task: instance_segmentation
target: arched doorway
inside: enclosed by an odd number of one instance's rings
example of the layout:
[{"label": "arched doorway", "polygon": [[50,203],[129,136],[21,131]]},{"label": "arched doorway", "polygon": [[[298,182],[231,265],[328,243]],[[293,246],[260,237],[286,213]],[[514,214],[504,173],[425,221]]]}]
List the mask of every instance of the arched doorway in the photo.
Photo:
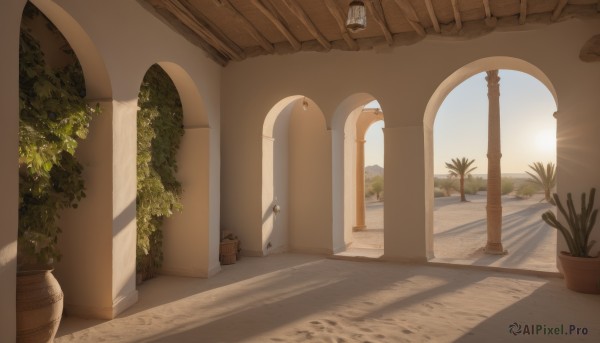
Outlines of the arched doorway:
[{"label": "arched doorway", "polygon": [[326,129],[324,116],[318,106],[309,98],[298,95],[288,97],[278,102],[268,113],[263,124],[262,141],[262,228],[260,233],[262,250],[260,254],[264,255],[291,250],[318,253],[331,253],[331,243],[330,231],[331,209],[330,192],[323,192],[331,177],[330,166],[329,133]]},{"label": "arched doorway", "polygon": [[[442,101],[436,100],[438,109],[444,99],[450,103],[455,102],[463,114],[473,112],[473,104],[480,103],[484,109],[483,118],[459,120],[458,116],[445,119],[469,128],[479,121],[483,127],[472,128],[467,132],[449,134],[453,139],[443,141],[436,136],[436,153],[446,151],[457,142],[469,140],[470,147],[484,149],[478,152],[468,148],[457,149],[452,157],[456,159],[463,157],[481,162],[472,165],[478,167],[465,182],[465,190],[472,193],[472,201],[463,203],[451,217],[456,223],[450,227],[438,220],[441,214],[451,210],[455,205],[447,198],[440,197],[446,192],[439,188],[450,185],[451,181],[444,177],[442,170],[445,163],[453,164],[448,155],[434,161],[435,176],[431,173],[433,187],[427,197],[432,197],[435,191],[438,196],[431,203],[431,219],[435,218],[436,246],[435,261],[464,261],[461,263],[493,265],[510,268],[536,269],[555,272],[556,232],[546,227],[539,215],[548,208],[538,208],[537,201],[521,201],[517,191],[523,192],[528,178],[526,171],[534,172],[526,166],[542,159],[543,163],[555,161],[556,124],[552,115],[556,109],[556,97],[554,89],[546,76],[536,67],[522,60],[506,57],[496,57],[479,60],[464,67],[447,78],[436,91],[428,104],[424,122],[425,126],[439,129],[438,125],[428,122],[432,101],[443,93]],[[478,226],[482,226],[484,237],[486,224],[485,205],[485,191],[487,163],[487,111],[486,82],[480,72],[500,69],[501,76],[500,105],[502,133],[502,189],[503,223],[502,234],[515,252],[504,257],[485,255],[481,248],[454,259],[445,259],[449,254],[457,254],[457,247],[468,243],[469,239],[452,238],[455,234],[473,231],[482,234]],[[481,87],[480,95],[469,94],[465,99],[459,100],[447,95],[459,84],[464,81],[465,87],[472,87],[473,80],[477,80]],[[537,156],[527,155],[523,152],[531,148],[540,132],[545,138],[544,149],[553,151],[548,159],[536,149],[528,151],[537,152]],[[539,110],[541,101],[529,103],[533,95],[526,92],[537,87],[542,89],[544,101],[550,104]],[[466,211],[471,207],[483,206],[479,213],[480,219],[458,223],[478,213]],[[541,254],[542,249],[548,258],[541,257],[548,265],[531,260]],[[542,117],[542,122],[532,123],[535,116]],[[455,243],[446,244],[447,239],[458,239]],[[541,241],[551,242],[540,249]],[[446,102],[438,112],[445,112]],[[454,78],[462,73],[461,82]],[[521,91],[513,92],[518,87],[524,87]],[[472,151],[470,156],[464,156],[467,151]],[[540,115],[536,115],[535,111],[541,111]],[[427,140],[431,132],[426,132]],[[506,76],[503,83],[502,75]],[[484,239],[480,246],[485,245]],[[455,250],[450,252],[442,249]]]},{"label": "arched doorway", "polygon": [[[334,115],[332,123],[333,153],[333,207],[334,223],[333,227],[334,247],[334,253],[343,256],[357,256],[373,258],[380,258],[383,254],[383,218],[378,218],[381,228],[376,228],[380,231],[374,235],[372,231],[360,232],[362,242],[353,247],[356,242],[354,232],[359,232],[367,227],[366,223],[365,192],[365,135],[370,127],[375,123],[383,120],[383,111],[373,96],[365,93],[358,93],[347,98],[338,107]],[[379,164],[383,165],[383,155]],[[381,140],[380,152],[383,152]]]},{"label": "arched doorway", "polygon": [[[127,276],[113,274],[113,252],[120,249],[114,247],[112,239],[113,218],[111,205],[109,201],[112,187],[112,157],[110,149],[106,149],[106,144],[111,142],[112,134],[110,124],[112,120],[112,90],[105,65],[96,47],[80,25],[56,3],[41,1],[32,2],[51,23],[50,30],[41,22],[31,23],[40,31],[41,48],[48,51],[49,62],[58,65],[72,62],[61,57],[63,45],[68,44],[81,66],[85,84],[85,93],[80,94],[93,106],[98,105],[102,113],[91,120],[87,140],[80,141],[76,154],[83,168],[86,197],[81,200],[77,209],[63,210],[59,224],[62,229],[58,242],[62,257],[61,261],[55,265],[55,274],[65,294],[65,312],[74,315],[82,315],[101,318],[111,318],[138,299],[133,284],[126,285]],[[119,297],[119,302],[112,302]]]},{"label": "arched doorway", "polygon": [[[176,164],[170,168],[169,176],[160,177],[169,196],[160,195],[161,199],[172,199],[182,211],[175,211],[174,207],[166,211],[158,211],[162,213],[174,212],[172,216],[164,216],[160,237],[154,237],[161,241],[162,250],[160,254],[154,257],[158,268],[155,272],[172,275],[196,277],[207,277],[213,275],[220,270],[217,253],[211,246],[218,246],[218,236],[210,234],[209,182],[210,130],[200,94],[193,81],[183,68],[173,62],[159,62],[151,67],[146,75],[152,74],[151,80],[143,81],[147,94],[150,89],[156,89],[152,95],[162,97],[168,94],[169,98],[161,98],[162,105],[152,98],[145,106],[144,111],[151,109],[164,118],[159,121],[153,119],[155,129],[150,130],[158,136],[152,142],[168,144],[167,137],[182,135],[179,142],[173,142],[176,146]],[[153,156],[150,163],[156,159],[160,160],[163,166],[169,161],[173,162],[172,157],[153,148],[153,153],[161,156]],[[152,87],[146,83],[152,81],[161,85]],[[140,123],[138,117],[138,131],[144,127],[144,122]],[[151,170],[166,172],[164,168],[158,167]],[[148,228],[148,223],[137,223],[144,226]],[[164,117],[171,117],[171,121],[165,121]],[[174,192],[178,187],[182,192]],[[138,149],[142,141],[138,140]],[[138,178],[140,165],[138,162]],[[174,130],[178,132],[169,135]]]},{"label": "arched doorway", "polygon": [[383,139],[384,115],[378,103],[373,102],[366,105],[356,123],[357,138],[356,143],[357,147],[356,200],[357,204],[356,213],[356,222],[353,228],[353,243],[345,254],[352,254],[363,257],[378,258],[383,256],[384,242],[383,204],[384,198],[384,156]]}]

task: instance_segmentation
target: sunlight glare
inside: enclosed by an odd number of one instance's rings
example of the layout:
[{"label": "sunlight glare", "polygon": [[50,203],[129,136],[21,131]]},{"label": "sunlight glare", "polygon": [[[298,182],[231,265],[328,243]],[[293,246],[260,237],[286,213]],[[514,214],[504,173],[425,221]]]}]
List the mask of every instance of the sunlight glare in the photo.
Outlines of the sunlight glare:
[{"label": "sunlight glare", "polygon": [[535,142],[538,149],[545,152],[550,152],[556,149],[556,139],[554,133],[550,131],[540,131],[542,132],[538,132],[535,138]]}]

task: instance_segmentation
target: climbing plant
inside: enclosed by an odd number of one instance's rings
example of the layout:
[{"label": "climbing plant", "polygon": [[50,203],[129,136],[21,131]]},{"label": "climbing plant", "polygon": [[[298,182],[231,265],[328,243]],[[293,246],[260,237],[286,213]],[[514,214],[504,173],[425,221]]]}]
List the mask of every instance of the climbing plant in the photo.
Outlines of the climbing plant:
[{"label": "climbing plant", "polygon": [[[20,34],[19,65],[19,191],[18,265],[50,264],[60,259],[61,254],[57,246],[58,238],[61,231],[57,221],[63,208],[77,208],[79,200],[85,197],[85,188],[82,176],[83,167],[78,161],[75,155],[79,140],[86,138],[90,122],[94,114],[99,112],[99,108],[88,105],[84,99],[86,94],[82,70],[71,48],[63,49],[72,62],[61,68],[52,68],[46,62],[39,43],[27,27],[22,26]],[[33,17],[42,15],[32,5],[28,4],[23,15]],[[44,17],[50,30],[60,35],[57,29]],[[61,35],[60,40],[66,41]]]},{"label": "climbing plant", "polygon": [[164,218],[171,216],[173,212],[182,210],[181,198],[182,188],[180,182],[176,179],[177,165],[176,157],[183,134],[183,112],[181,102],[176,88],[171,79],[159,65],[153,65],[147,72],[143,80],[139,95],[139,109],[137,117],[138,132],[137,155],[137,270],[142,273],[144,279],[152,277],[162,262],[162,233],[161,228]]}]

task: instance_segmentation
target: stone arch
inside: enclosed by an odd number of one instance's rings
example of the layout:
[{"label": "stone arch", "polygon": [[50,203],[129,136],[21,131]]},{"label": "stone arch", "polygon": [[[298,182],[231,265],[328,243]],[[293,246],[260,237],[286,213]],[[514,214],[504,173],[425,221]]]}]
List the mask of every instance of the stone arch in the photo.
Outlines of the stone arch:
[{"label": "stone arch", "polygon": [[357,171],[356,142],[356,124],[363,107],[370,102],[377,99],[372,95],[367,93],[355,93],[342,100],[336,109],[332,118],[332,201],[333,220],[332,224],[333,246],[334,253],[344,251],[352,241],[352,233],[353,227],[356,223],[356,175]]},{"label": "stone arch", "polygon": [[40,0],[32,0],[31,2],[45,15],[48,17],[64,36],[74,50],[82,68],[86,84],[87,98],[93,101],[98,101],[112,98],[112,88],[108,72],[102,56],[101,55],[95,44],[82,27],[71,15],[55,2]]},{"label": "stone arch", "polygon": [[518,58],[506,56],[494,56],[480,59],[467,64],[455,71],[442,81],[433,93],[426,106],[423,118],[425,166],[425,200],[426,204],[425,221],[425,230],[426,250],[428,253],[427,259],[433,257],[433,205],[434,199],[433,178],[434,174],[433,165],[433,126],[438,110],[449,93],[461,83],[476,74],[490,70],[511,70],[523,72],[535,78],[545,85],[552,95],[558,108],[558,97],[556,89],[546,73],[536,66],[529,62]]},{"label": "stone arch", "polygon": [[[323,228],[330,226],[330,222],[326,217],[330,214],[325,207],[314,208],[314,203],[306,202],[307,194],[313,191],[314,185],[309,185],[299,190],[297,186],[307,178],[322,180],[324,178],[315,178],[315,173],[326,177],[331,175],[322,171],[328,167],[320,164],[304,170],[307,154],[314,154],[315,160],[323,161],[323,150],[313,149],[312,144],[317,141],[321,144],[327,144],[325,118],[321,110],[310,98],[299,95],[293,95],[278,101],[267,114],[263,122],[262,137],[261,235],[261,249],[253,253],[260,255],[289,250],[316,251],[325,252],[325,246],[330,246],[330,239]],[[298,144],[298,140],[305,139],[301,132],[310,132],[310,141],[305,144]],[[314,219],[318,224],[311,225],[303,222]],[[303,216],[299,215],[302,206],[308,215]],[[273,209],[277,205],[281,212]],[[293,121],[300,125],[290,125]],[[322,198],[314,201],[321,202]]]},{"label": "stone arch", "polygon": [[[57,28],[65,38],[75,53],[83,71],[86,89],[86,98],[90,103],[99,105],[102,112],[91,121],[89,137],[80,143],[77,154],[84,168],[83,174],[86,184],[87,197],[81,201],[77,210],[64,210],[60,224],[63,229],[59,242],[63,257],[60,263],[55,266],[55,273],[65,294],[65,311],[72,315],[79,315],[97,318],[112,318],[138,300],[133,280],[134,275],[124,270],[115,271],[115,254],[121,253],[119,243],[115,242],[114,230],[125,216],[120,213],[114,218],[113,213],[112,183],[113,179],[113,160],[112,149],[106,149],[106,145],[112,145],[113,97],[113,90],[109,74],[99,49],[80,23],[58,3],[48,1],[35,0],[31,1]],[[125,265],[135,266],[135,261],[126,261]]]},{"label": "stone arch", "polygon": [[175,85],[180,96],[183,108],[184,116],[184,124],[186,128],[208,128],[210,125],[208,116],[206,112],[202,97],[198,88],[186,70],[178,64],[173,62],[162,61],[157,63],[169,76]]},{"label": "stone arch", "polygon": [[210,241],[210,182],[209,178],[210,162],[210,134],[209,119],[200,93],[195,83],[186,70],[177,63],[165,61],[155,63],[162,68],[173,82],[180,97],[183,113],[183,124],[185,133],[181,140],[178,155],[178,169],[177,174],[184,190],[182,197],[183,210],[166,219],[163,224],[163,251],[164,257],[161,273],[172,275],[195,277],[208,277],[219,271],[211,263],[216,258],[211,256]]},{"label": "stone arch", "polygon": [[467,79],[474,75],[488,70],[497,69],[506,69],[524,72],[536,78],[546,86],[554,98],[558,107],[558,99],[556,89],[546,74],[536,66],[524,60],[518,58],[503,56],[497,56],[493,57],[488,57],[477,60],[465,65],[454,72],[441,82],[432,95],[429,100],[426,107],[423,120],[425,127],[432,127],[439,108],[447,96],[454,88]]}]

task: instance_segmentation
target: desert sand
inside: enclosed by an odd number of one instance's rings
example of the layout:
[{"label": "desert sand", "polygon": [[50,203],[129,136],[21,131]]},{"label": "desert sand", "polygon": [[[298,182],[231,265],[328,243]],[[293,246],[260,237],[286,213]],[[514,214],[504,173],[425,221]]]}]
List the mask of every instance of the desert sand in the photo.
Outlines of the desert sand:
[{"label": "desert sand", "polygon": [[[567,290],[561,278],[546,278],[473,269],[469,270],[435,266],[334,260],[313,255],[293,254],[280,254],[261,258],[246,257],[234,265],[224,266],[222,272],[210,279],[201,279],[161,276],[139,286],[139,302],[116,319],[104,322],[65,317],[61,324],[56,342],[361,342],[562,342],[567,341],[596,342],[600,341],[600,296],[580,294]],[[572,325],[587,329],[587,335],[574,336],[512,335],[508,327],[514,323],[521,326],[534,325],[568,328]]]},{"label": "desert sand", "polygon": [[[434,205],[434,258],[429,262],[498,267],[512,269],[557,273],[556,258],[557,231],[550,227],[542,221],[541,214],[554,207],[542,200],[543,195],[539,194],[524,200],[508,195],[502,197],[503,215],[503,234],[502,238],[504,247],[509,253],[503,256],[485,255],[482,250],[487,238],[486,227],[486,197],[484,192],[479,194],[467,196],[468,202],[460,202],[458,194],[448,197],[436,198]],[[353,233],[354,242],[348,250],[338,255],[345,257],[358,256],[373,258],[383,257],[383,246],[383,203],[371,201],[366,204],[366,230]]]},{"label": "desert sand", "polygon": [[[513,267],[536,266],[541,270],[554,264],[555,231],[540,226],[539,213],[550,207],[536,199],[521,201],[505,199],[505,247],[512,252],[488,262],[479,252],[481,236],[485,238],[485,223],[481,223],[484,198],[475,196],[469,203],[459,203],[455,197],[436,200],[436,256],[441,261],[459,261],[489,266],[505,264],[509,268],[498,271],[471,267],[459,268],[454,265],[389,263],[374,259],[370,261],[344,261],[321,256],[289,253],[257,258],[245,257],[234,265],[224,266],[222,272],[210,279],[201,279],[160,276],[139,286],[139,302],[111,322],[64,317],[55,342],[363,342],[572,342],[600,342],[600,296],[575,293],[566,289],[563,280],[552,273],[529,275],[511,272]],[[370,204],[370,232],[359,232],[356,246],[382,253],[382,232],[381,205]],[[572,329],[580,335],[566,335]]]}]

